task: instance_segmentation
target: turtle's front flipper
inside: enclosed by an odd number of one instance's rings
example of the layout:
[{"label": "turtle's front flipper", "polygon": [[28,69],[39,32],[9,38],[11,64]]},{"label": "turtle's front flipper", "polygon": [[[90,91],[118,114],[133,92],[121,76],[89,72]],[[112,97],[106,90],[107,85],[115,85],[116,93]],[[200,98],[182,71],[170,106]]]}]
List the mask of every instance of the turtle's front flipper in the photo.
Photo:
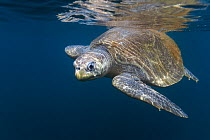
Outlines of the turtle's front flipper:
[{"label": "turtle's front flipper", "polygon": [[197,82],[200,80],[195,76],[185,67],[184,66],[185,76],[189,78],[189,81],[191,79]]},{"label": "turtle's front flipper", "polygon": [[65,49],[65,51],[71,58],[75,59],[84,53],[85,53],[90,50],[90,47],[89,46],[75,45],[69,45],[71,46],[67,46]]},{"label": "turtle's front flipper", "polygon": [[141,100],[150,104],[154,106],[159,109],[163,109],[172,113],[176,115],[181,117],[188,118],[187,114],[185,114],[182,110],[182,109],[172,102],[167,98],[161,94],[154,90],[150,87],[145,84],[137,77],[128,73],[124,73],[114,77],[112,82],[113,86],[129,96],[136,99]]}]

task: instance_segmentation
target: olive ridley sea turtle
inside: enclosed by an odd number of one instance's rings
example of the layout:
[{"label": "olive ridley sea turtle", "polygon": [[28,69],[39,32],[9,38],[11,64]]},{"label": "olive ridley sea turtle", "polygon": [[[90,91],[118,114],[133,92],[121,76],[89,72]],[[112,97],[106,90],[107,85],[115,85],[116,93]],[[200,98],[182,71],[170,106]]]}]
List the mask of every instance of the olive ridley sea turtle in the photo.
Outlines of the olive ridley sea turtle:
[{"label": "olive ridley sea turtle", "polygon": [[119,90],[131,97],[148,103],[154,106],[160,110],[161,109],[168,111],[180,117],[188,118],[187,114],[183,112],[181,108],[175,104],[166,97],[153,89],[149,85],[160,87],[166,87],[178,82],[185,76],[196,81],[197,83],[198,79],[185,67],[184,67],[180,51],[175,42],[167,35],[165,33],[150,29],[140,29],[121,27],[116,27],[107,31],[91,42],[90,46],[72,45],[65,48],[65,52],[72,58],[77,60],[74,61],[75,73],[77,79],[83,81],[96,79],[102,77],[112,78],[112,85]]}]

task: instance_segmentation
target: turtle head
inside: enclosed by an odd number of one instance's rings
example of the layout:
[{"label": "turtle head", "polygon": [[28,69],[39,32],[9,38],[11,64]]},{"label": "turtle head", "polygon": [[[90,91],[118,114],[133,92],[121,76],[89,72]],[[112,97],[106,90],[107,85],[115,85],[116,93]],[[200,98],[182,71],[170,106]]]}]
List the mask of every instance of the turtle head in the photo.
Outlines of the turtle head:
[{"label": "turtle head", "polygon": [[104,51],[99,51],[95,52],[88,52],[84,54],[77,58],[74,62],[75,71],[75,75],[78,80],[84,81],[96,79],[102,77],[108,73],[111,63],[110,57],[108,53]]}]

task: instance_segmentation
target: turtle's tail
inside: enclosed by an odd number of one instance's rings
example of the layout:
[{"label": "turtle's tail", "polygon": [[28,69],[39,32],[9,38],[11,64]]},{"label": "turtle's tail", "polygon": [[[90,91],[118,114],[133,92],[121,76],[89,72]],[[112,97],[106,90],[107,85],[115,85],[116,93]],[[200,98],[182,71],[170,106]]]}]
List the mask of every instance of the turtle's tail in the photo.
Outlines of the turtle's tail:
[{"label": "turtle's tail", "polygon": [[185,76],[188,77],[189,81],[191,79],[197,82],[200,80],[194,75],[185,67],[184,66]]}]

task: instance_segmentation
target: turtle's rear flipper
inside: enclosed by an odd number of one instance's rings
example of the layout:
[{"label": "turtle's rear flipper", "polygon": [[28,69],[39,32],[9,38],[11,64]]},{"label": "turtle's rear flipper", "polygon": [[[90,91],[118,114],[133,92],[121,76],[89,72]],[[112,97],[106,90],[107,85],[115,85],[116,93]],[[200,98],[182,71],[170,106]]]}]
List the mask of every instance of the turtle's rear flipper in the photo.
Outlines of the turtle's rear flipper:
[{"label": "turtle's rear flipper", "polygon": [[114,77],[112,82],[113,86],[129,96],[136,99],[141,100],[150,104],[159,109],[163,109],[172,113],[180,117],[188,118],[187,114],[183,112],[181,108],[168,99],[168,98],[161,94],[156,91],[142,82],[139,78],[128,73],[124,73]]},{"label": "turtle's rear flipper", "polygon": [[197,82],[200,80],[194,75],[185,67],[184,66],[185,76],[188,77],[189,81],[191,79]]}]

